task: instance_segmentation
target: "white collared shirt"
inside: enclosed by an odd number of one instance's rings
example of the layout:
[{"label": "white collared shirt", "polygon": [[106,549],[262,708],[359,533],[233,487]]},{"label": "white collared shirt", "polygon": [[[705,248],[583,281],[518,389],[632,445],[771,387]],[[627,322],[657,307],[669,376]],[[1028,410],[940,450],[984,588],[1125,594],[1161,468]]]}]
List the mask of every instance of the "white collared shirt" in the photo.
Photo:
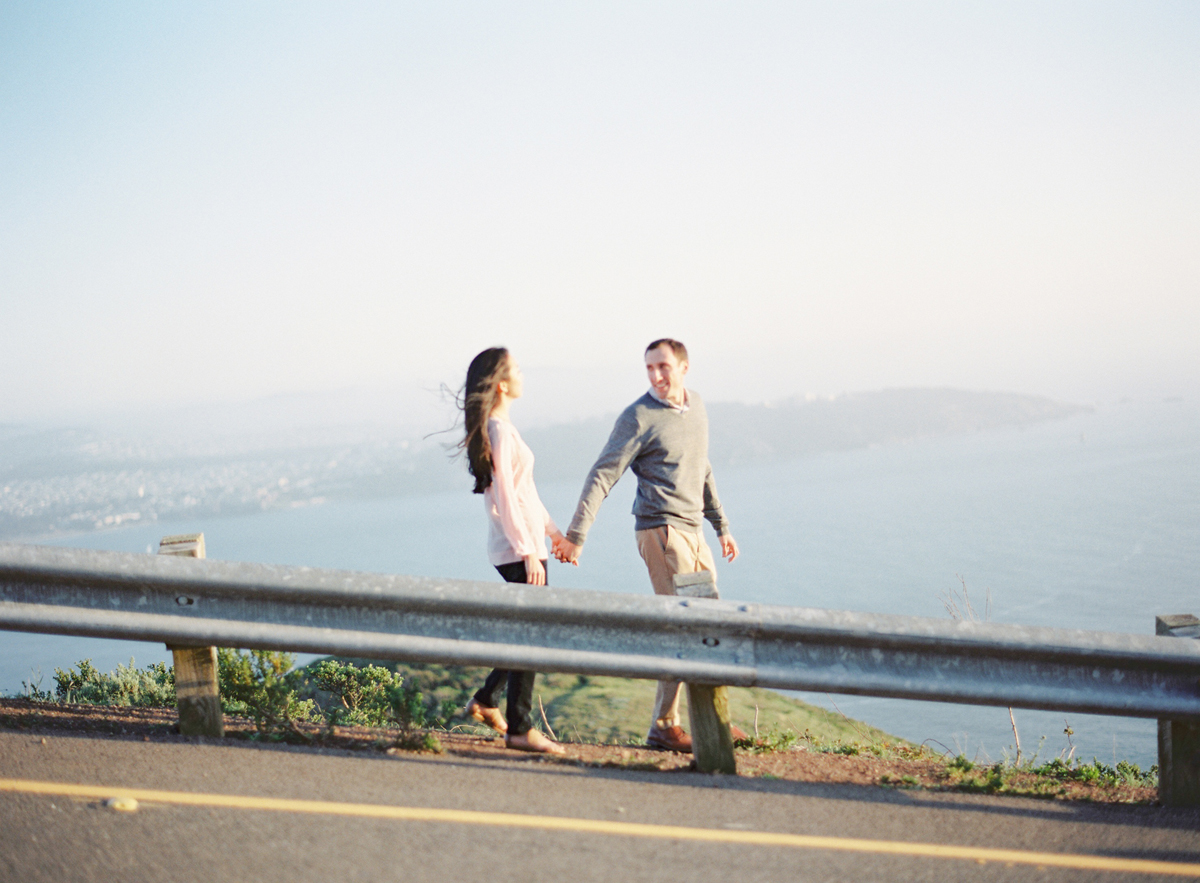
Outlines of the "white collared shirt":
[{"label": "white collared shirt", "polygon": [[659,396],[652,386],[649,390],[650,396],[660,403],[681,413],[685,413],[689,410],[688,392],[685,388],[684,392],[684,399],[682,404],[677,404]]}]

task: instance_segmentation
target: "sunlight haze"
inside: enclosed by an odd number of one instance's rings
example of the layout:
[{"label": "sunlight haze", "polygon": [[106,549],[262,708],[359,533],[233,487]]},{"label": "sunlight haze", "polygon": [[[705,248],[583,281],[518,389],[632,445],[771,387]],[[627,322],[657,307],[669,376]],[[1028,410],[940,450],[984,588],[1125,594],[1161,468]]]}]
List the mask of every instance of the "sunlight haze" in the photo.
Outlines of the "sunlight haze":
[{"label": "sunlight haze", "polygon": [[692,350],[691,383],[711,400],[761,401],[790,395],[913,386],[1007,390],[1079,401],[1184,394],[1200,388],[1200,52],[1200,7],[1190,3],[468,4],[4,4],[0,17],[0,422],[195,402],[241,402],[283,394],[371,395],[459,384],[470,356],[487,345],[508,344],[527,369],[531,412],[577,416],[618,408],[644,388],[640,351],[652,337],[677,336]]}]

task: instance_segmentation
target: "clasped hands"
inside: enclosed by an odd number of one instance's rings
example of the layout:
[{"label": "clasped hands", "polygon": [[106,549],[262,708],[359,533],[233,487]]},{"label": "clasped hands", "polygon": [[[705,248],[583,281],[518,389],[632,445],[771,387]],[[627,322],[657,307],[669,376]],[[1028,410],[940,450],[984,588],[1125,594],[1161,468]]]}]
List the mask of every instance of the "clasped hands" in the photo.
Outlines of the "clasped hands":
[{"label": "clasped hands", "polygon": [[582,549],[581,545],[574,544],[561,533],[557,533],[551,536],[552,542],[552,552],[555,558],[562,563],[567,563],[577,566]]}]

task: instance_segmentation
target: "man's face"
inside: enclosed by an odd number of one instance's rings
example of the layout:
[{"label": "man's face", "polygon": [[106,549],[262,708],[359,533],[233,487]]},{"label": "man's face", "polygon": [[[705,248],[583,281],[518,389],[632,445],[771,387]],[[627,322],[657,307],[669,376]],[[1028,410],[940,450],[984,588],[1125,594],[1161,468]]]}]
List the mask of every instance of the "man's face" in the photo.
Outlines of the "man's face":
[{"label": "man's face", "polygon": [[688,370],[688,363],[677,359],[672,348],[664,344],[646,352],[645,358],[648,375],[651,386],[659,397],[677,404],[682,404],[684,393],[684,378]]}]

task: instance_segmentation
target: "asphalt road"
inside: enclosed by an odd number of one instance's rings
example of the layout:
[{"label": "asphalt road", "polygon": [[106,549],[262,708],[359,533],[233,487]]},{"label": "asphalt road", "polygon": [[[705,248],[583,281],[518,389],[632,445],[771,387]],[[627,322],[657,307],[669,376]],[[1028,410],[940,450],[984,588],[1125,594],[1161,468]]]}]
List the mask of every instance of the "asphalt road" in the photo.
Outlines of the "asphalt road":
[{"label": "asphalt road", "polygon": [[[575,881],[756,880],[816,881],[1200,879],[1200,811],[1097,805],[672,773],[635,772],[548,764],[535,758],[491,761],[317,751],[283,746],[163,743],[5,732],[0,734],[0,881],[96,881],[128,883],[171,880],[348,881],[491,879]],[[134,812],[111,808],[107,799],[132,795],[139,801]],[[1156,861],[1137,872],[1127,862]]]}]

